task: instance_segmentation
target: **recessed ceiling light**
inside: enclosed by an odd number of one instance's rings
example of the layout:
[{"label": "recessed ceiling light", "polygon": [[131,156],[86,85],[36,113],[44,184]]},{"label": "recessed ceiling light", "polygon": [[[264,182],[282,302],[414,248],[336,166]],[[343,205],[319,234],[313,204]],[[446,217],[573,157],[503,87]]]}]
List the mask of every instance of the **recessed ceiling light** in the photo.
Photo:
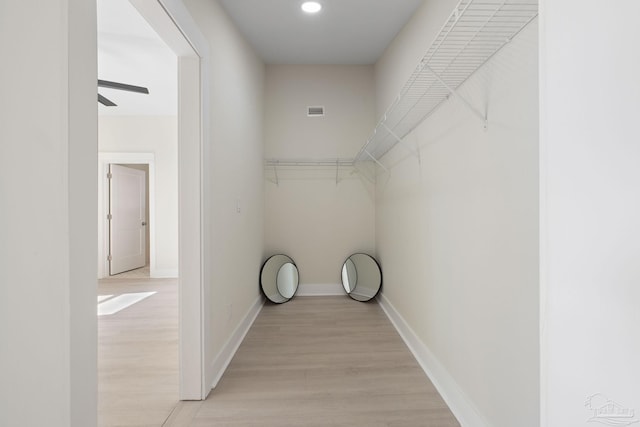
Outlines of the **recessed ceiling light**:
[{"label": "recessed ceiling light", "polygon": [[319,3],[315,1],[306,1],[308,2],[304,2],[301,6],[301,8],[304,12],[312,14],[317,13],[322,9],[322,5]]}]

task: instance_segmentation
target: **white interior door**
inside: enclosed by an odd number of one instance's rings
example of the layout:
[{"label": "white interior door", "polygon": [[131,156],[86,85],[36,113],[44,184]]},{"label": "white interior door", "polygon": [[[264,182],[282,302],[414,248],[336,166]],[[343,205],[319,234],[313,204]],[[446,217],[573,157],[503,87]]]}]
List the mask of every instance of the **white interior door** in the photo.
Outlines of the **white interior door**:
[{"label": "white interior door", "polygon": [[112,275],[145,266],[146,258],[146,175],[145,171],[119,165],[111,164],[109,168],[109,246],[110,250],[109,263],[109,274]]}]

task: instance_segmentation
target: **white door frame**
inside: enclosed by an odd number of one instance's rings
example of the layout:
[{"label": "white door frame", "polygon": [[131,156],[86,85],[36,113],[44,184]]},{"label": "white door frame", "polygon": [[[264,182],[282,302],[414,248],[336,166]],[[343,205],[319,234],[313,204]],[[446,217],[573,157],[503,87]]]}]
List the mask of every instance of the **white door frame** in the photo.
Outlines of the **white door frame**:
[{"label": "white door frame", "polygon": [[109,276],[109,263],[107,257],[109,253],[109,225],[107,220],[107,216],[109,212],[109,197],[107,173],[109,164],[149,164],[148,180],[149,186],[149,206],[146,207],[149,211],[149,220],[148,229],[150,244],[150,272],[152,278],[156,266],[155,235],[156,231],[155,226],[155,157],[153,153],[108,153],[98,152],[98,210],[99,220],[98,241],[103,243],[98,245],[98,278],[104,278]]},{"label": "white door frame", "polygon": [[203,400],[208,396],[212,382],[211,373],[207,372],[205,360],[211,360],[210,313],[209,305],[211,274],[208,265],[211,229],[207,214],[210,210],[210,200],[208,184],[209,156],[210,150],[205,141],[209,141],[210,125],[209,96],[209,44],[181,0],[129,0],[138,11],[178,57],[178,147],[179,241],[179,343],[180,400]]}]

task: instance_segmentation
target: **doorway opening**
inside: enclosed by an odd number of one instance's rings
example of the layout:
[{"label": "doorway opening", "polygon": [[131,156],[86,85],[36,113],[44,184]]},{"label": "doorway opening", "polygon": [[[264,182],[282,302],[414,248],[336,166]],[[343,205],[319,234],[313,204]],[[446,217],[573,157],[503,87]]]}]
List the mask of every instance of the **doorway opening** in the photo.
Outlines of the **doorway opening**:
[{"label": "doorway opening", "polygon": [[[207,104],[201,71],[207,69],[197,52],[207,52],[201,36],[185,8],[180,2],[137,0],[128,0],[128,4],[133,5],[177,57],[178,87],[180,94],[177,104],[177,149],[173,156],[177,163],[177,200],[166,205],[159,206],[159,200],[154,200],[155,173],[158,159],[151,153],[120,152],[116,153],[100,153],[99,166],[101,193],[98,212],[102,217],[105,205],[104,184],[105,171],[109,164],[149,164],[149,170],[149,262],[151,274],[157,277],[175,277],[179,275],[179,279],[160,279],[169,282],[173,280],[179,315],[179,322],[176,343],[179,355],[177,392],[180,400],[200,400],[206,397],[207,392],[204,363],[204,354],[206,335],[204,331],[207,315],[207,309],[203,302],[207,272],[203,262],[207,239],[203,232],[206,225],[203,215],[206,203],[203,189],[205,180],[203,163],[207,153],[202,142],[207,137],[205,108]],[[168,206],[177,210],[178,228],[176,240],[172,245],[178,253],[177,269],[165,268],[160,264],[157,248],[157,214]],[[98,262],[100,276],[104,278],[109,266],[105,262],[107,252],[103,239],[99,249],[102,255]],[[155,294],[151,297],[139,298],[144,302],[160,301]],[[97,231],[104,237],[107,233],[102,224]],[[110,295],[102,295],[102,304],[111,300]],[[119,77],[114,79],[135,83],[128,79]],[[140,288],[141,294],[148,291]]]},{"label": "doorway opening", "polygon": [[[104,427],[115,425],[132,425],[141,420],[150,425],[161,425],[179,401],[178,318],[178,269],[168,275],[158,263],[158,242],[165,235],[178,234],[177,206],[173,216],[168,212],[158,215],[158,202],[171,197],[167,194],[160,195],[162,188],[158,182],[168,185],[166,181],[159,180],[162,170],[158,171],[158,160],[155,153],[99,153],[99,182],[101,229],[101,261],[102,278],[98,283],[98,425]],[[177,194],[177,174],[174,173],[172,190]],[[132,119],[137,120],[144,126],[145,118]],[[159,272],[161,277],[174,276],[170,278],[152,277]],[[118,120],[107,124],[117,127]],[[149,269],[134,267],[149,265]],[[165,187],[165,193],[172,193]]]}]

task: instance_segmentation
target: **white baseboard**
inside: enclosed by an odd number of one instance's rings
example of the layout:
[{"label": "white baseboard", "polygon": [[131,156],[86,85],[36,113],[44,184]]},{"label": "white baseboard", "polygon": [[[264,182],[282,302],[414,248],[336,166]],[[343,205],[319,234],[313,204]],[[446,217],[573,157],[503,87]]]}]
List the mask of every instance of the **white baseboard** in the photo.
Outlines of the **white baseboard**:
[{"label": "white baseboard", "polygon": [[150,278],[177,278],[179,277],[179,273],[177,269],[167,269],[163,270],[159,269],[154,269],[150,271]]},{"label": "white baseboard", "polygon": [[295,296],[331,296],[346,295],[346,294],[341,284],[300,284],[296,293]]},{"label": "white baseboard", "polygon": [[247,333],[263,307],[265,301],[263,297],[259,296],[234,331],[221,350],[210,365],[208,369],[211,374],[206,376],[213,379],[209,390],[214,389],[222,377],[227,368]]},{"label": "white baseboard", "polygon": [[490,425],[479,412],[450,374],[423,342],[419,338],[391,303],[384,295],[380,294],[377,298],[381,307],[404,341],[422,368],[458,420],[462,427],[489,427]]}]

